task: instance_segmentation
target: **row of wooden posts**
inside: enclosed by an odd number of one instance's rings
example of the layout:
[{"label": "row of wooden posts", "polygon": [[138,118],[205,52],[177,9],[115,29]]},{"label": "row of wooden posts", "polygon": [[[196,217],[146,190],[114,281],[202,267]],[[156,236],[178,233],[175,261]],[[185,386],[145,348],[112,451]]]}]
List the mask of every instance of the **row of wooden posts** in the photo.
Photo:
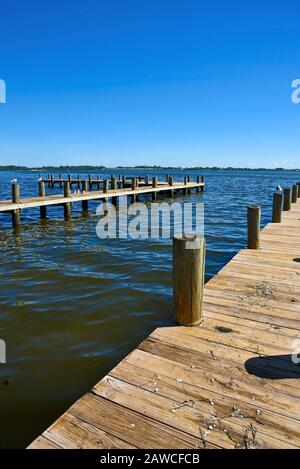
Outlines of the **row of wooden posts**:
[{"label": "row of wooden posts", "polygon": [[[291,188],[284,188],[284,190],[275,192],[273,196],[272,223],[280,223],[282,220],[282,211],[290,211],[292,207],[292,204],[297,202],[298,198],[300,198],[300,181]],[[248,207],[248,212],[247,216],[248,220],[248,249],[260,249],[260,230],[261,210],[261,206],[253,205]]]},{"label": "row of wooden posts", "polygon": [[[194,235],[185,234],[183,235],[175,235],[173,239],[173,298],[174,302],[175,318],[178,323],[184,326],[195,326],[200,325],[203,319],[202,310],[205,273],[205,239]],[[290,211],[294,202],[295,204],[300,196],[300,181],[291,188],[286,188],[282,191],[274,193],[273,200],[272,223],[280,223],[282,219],[282,211]],[[260,249],[260,231],[261,207],[256,205],[247,207],[248,223],[248,249]]]},{"label": "row of wooden posts", "polygon": [[[117,191],[117,188],[123,189],[128,182],[124,176],[117,181],[116,177],[112,175],[110,179],[99,180],[99,184],[103,183],[103,194],[109,194],[109,191]],[[138,189],[139,185],[143,186],[147,185],[153,188],[158,188],[159,182],[157,177],[153,175],[151,183],[147,177],[143,178],[145,183],[141,183],[142,179],[141,177],[134,177],[130,178],[131,189],[135,191]],[[12,203],[20,203],[20,186],[18,182],[12,182]],[[14,209],[12,212],[12,222],[14,227],[20,225],[20,209]],[[45,181],[39,179],[38,184],[38,191],[39,197],[46,197],[45,185]],[[82,190],[82,194],[88,193],[88,188],[90,188],[89,180],[79,180],[79,186]],[[71,182],[68,180],[63,183],[64,191],[64,197],[71,197]],[[173,190],[171,189],[174,184],[173,176],[167,174],[165,185],[169,186],[167,190],[170,191],[170,195],[173,195]],[[64,216],[67,220],[71,215],[71,202],[63,202],[64,210]],[[114,192],[109,195],[112,199],[113,203],[117,203],[117,197],[122,196],[122,193]],[[40,207],[40,214],[41,218],[46,218],[46,205],[44,205]],[[88,200],[82,200],[82,210],[84,211],[88,210]],[[191,182],[191,176],[184,176],[183,184],[186,185]],[[197,184],[204,183],[204,176],[197,176]],[[185,186],[182,191],[185,195],[191,192],[191,188]],[[152,191],[152,200],[157,200],[157,191]],[[196,187],[196,191],[199,192],[204,190],[204,186]],[[132,202],[137,201],[137,194],[132,194]]]},{"label": "row of wooden posts", "polygon": [[[81,179],[79,174],[74,180],[71,174],[68,174],[67,179],[63,179],[61,173],[56,180],[53,174],[49,174],[47,179],[42,179],[41,177],[42,182],[47,183],[49,187],[54,188],[56,183],[62,188],[65,182],[69,182],[70,186],[77,185],[78,189],[83,188],[88,186],[91,191],[95,184],[99,190],[102,182],[103,186],[105,182],[98,174],[94,180],[91,174],[90,174],[87,179]],[[148,175],[135,177],[118,175],[118,178],[112,174],[110,178],[111,184],[111,188],[123,188],[131,182],[136,181],[136,184],[151,185],[151,181]],[[166,174],[165,179],[167,183],[173,180],[173,176]],[[184,177],[185,182],[191,182],[191,176],[188,175]],[[199,175],[197,178],[197,182],[204,182],[204,176],[200,177]]]}]

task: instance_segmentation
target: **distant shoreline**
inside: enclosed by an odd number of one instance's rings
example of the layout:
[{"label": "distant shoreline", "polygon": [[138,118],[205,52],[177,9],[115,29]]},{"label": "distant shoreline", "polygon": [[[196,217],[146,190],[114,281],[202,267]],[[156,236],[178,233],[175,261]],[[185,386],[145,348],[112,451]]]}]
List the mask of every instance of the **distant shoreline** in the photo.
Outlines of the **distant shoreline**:
[{"label": "distant shoreline", "polygon": [[291,171],[295,172],[300,171],[300,169],[272,168],[259,168],[237,167],[200,167],[202,166],[194,167],[189,167],[153,166],[119,166],[115,167],[97,166],[84,165],[76,166],[52,166],[32,167],[13,165],[9,165],[5,166],[0,166],[0,171],[20,171],[24,170],[33,171],[83,171],[92,170],[90,171],[99,170],[101,171],[106,170],[154,170],[158,171],[163,170],[175,170],[180,171],[193,170],[226,171],[241,171],[239,170],[248,171]]}]

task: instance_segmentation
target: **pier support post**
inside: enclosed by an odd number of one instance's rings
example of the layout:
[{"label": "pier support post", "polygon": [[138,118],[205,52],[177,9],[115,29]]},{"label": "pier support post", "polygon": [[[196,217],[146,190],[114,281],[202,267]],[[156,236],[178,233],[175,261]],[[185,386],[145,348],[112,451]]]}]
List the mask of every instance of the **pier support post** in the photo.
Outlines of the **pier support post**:
[{"label": "pier support post", "polygon": [[[187,183],[190,183],[191,181],[191,176],[187,176]],[[191,193],[191,189],[189,187],[187,192],[190,194]]]},{"label": "pier support post", "polygon": [[[173,186],[173,176],[170,175],[168,179],[168,182],[169,186]],[[171,196],[169,197],[173,197],[173,190],[171,190],[169,195]]]},{"label": "pier support post", "polygon": [[296,203],[298,198],[298,187],[297,185],[293,185],[292,194],[292,203]]},{"label": "pier support post", "polygon": [[[12,183],[12,202],[15,203],[19,203],[20,199],[20,187],[18,183],[16,182],[14,183]],[[12,223],[13,227],[18,227],[16,226],[20,225],[20,209],[17,209],[12,211]]]},{"label": "pier support post", "polygon": [[50,189],[51,185],[51,176],[52,175],[48,174],[48,186]]},{"label": "pier support post", "polygon": [[[197,177],[197,184],[200,184],[201,180],[199,174]],[[200,192],[200,188],[199,185],[196,189],[196,192],[199,193]]]},{"label": "pier support post", "polygon": [[292,194],[292,189],[290,188],[285,188],[284,191],[284,195],[283,210],[285,211],[289,211],[291,210]]},{"label": "pier support post", "polygon": [[[137,188],[137,178],[133,177],[135,178],[132,178],[132,190],[136,190]],[[135,203],[137,199],[136,194],[133,194],[132,197],[132,203]]]},{"label": "pier support post", "polygon": [[[45,185],[43,181],[39,181],[39,196],[41,197],[45,197]],[[40,209],[40,216],[42,219],[46,217],[46,206],[41,206]]]},{"label": "pier support post", "polygon": [[[116,182],[116,177],[112,175],[111,178],[111,190],[116,190],[117,183]],[[115,206],[117,203],[117,197],[112,197],[112,202]]]},{"label": "pier support post", "polygon": [[201,186],[201,191],[204,192],[204,176],[201,177],[201,181],[203,184],[202,188]]},{"label": "pier support post", "polygon": [[77,188],[80,189],[81,183],[80,176],[78,173],[77,178]]},{"label": "pier support post", "polygon": [[60,173],[59,178],[59,187],[62,188],[63,187],[62,176]]},{"label": "pier support post", "polygon": [[298,198],[300,198],[300,182],[297,183],[298,189]]},{"label": "pier support post", "polygon": [[98,174],[97,179],[97,189],[100,190],[100,177]]},{"label": "pier support post", "polygon": [[[152,188],[155,188],[156,190],[157,186],[157,178],[155,175],[152,179]],[[155,191],[153,192],[152,193],[152,200],[157,200],[157,192]]]},{"label": "pier support post", "polygon": [[[109,184],[107,179],[106,178],[103,182],[103,191],[104,193],[108,193],[108,186]],[[105,198],[104,201],[107,202],[108,200],[108,198]]]},{"label": "pier support post", "polygon": [[92,177],[90,173],[89,175],[89,179],[88,177],[89,183],[89,190],[92,190]]},{"label": "pier support post", "polygon": [[[82,189],[84,192],[88,192],[88,182],[87,180],[83,180],[82,183]],[[82,203],[82,209],[83,211],[87,211],[88,209],[88,200],[83,200]]]},{"label": "pier support post", "polygon": [[280,223],[282,220],[283,197],[283,193],[281,192],[275,192],[273,196],[273,202],[272,221],[274,223]]},{"label": "pier support post", "polygon": [[261,212],[261,208],[260,206],[252,205],[254,206],[249,206],[247,207],[248,217],[248,249],[256,249],[256,250],[260,249],[260,226]]},{"label": "pier support post", "polygon": [[[187,176],[184,176],[184,182],[183,180],[185,187],[187,184]],[[186,195],[187,194],[187,190],[186,186],[183,190],[183,194]]]},{"label": "pier support post", "polygon": [[55,185],[54,182],[54,176],[55,175],[51,174],[51,186],[53,189]]},{"label": "pier support post", "polygon": [[[64,202],[64,216],[66,220],[70,219],[71,217],[71,204],[70,202],[66,202],[65,204]],[[70,197],[71,195],[70,186],[70,182],[68,181],[64,183],[64,197]]]},{"label": "pier support post", "polygon": [[199,236],[191,234],[174,235],[173,242],[173,294],[175,314],[176,321],[183,326],[198,326],[202,321],[202,313],[203,293],[205,273],[205,239]]}]

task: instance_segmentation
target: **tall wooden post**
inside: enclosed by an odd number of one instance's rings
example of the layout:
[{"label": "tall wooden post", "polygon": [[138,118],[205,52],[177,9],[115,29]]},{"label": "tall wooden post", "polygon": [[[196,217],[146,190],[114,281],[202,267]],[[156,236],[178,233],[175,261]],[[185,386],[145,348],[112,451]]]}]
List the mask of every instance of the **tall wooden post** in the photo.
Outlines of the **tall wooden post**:
[{"label": "tall wooden post", "polygon": [[53,189],[55,185],[54,182],[54,176],[55,175],[51,174],[51,186]]},{"label": "tall wooden post", "polygon": [[[65,219],[70,219],[71,215],[71,204],[70,202],[66,202],[65,204],[64,202],[64,215]],[[70,183],[69,181],[68,181],[64,183],[64,197],[69,197],[71,196]]]},{"label": "tall wooden post", "polygon": [[293,185],[292,194],[292,203],[296,203],[298,198],[298,187],[297,185]]},{"label": "tall wooden post", "polygon": [[[16,182],[14,183],[12,183],[12,202],[15,203],[19,203],[20,199],[20,187],[18,183]],[[16,226],[20,225],[20,209],[16,209],[12,211],[12,223],[13,227],[18,227]]]},{"label": "tall wooden post", "polygon": [[51,176],[52,175],[48,174],[48,186],[50,189],[51,185]]},{"label": "tall wooden post", "polygon": [[[170,175],[168,181],[169,186],[173,186],[173,176]],[[173,190],[169,191],[168,190],[170,197],[173,197]]]},{"label": "tall wooden post", "polygon": [[[116,179],[116,177],[112,175],[111,178],[111,190],[116,190],[117,186]],[[112,197],[111,201],[115,206],[117,203],[117,197]]]},{"label": "tall wooden post", "polygon": [[[156,189],[157,188],[158,180],[157,182],[157,178],[155,175],[152,179],[152,188]],[[157,198],[157,193],[158,192],[154,191],[152,193],[152,200],[156,200]]]},{"label": "tall wooden post", "polygon": [[[88,192],[88,182],[87,180],[83,180],[82,183],[82,189],[85,193]],[[88,200],[83,200],[82,203],[82,209],[83,211],[87,211],[88,209]]]},{"label": "tall wooden post", "polygon": [[201,186],[201,191],[204,192],[204,176],[201,177],[201,181],[203,184],[202,188]]},{"label": "tall wooden post", "polygon": [[280,223],[282,219],[283,198],[283,196],[282,192],[275,192],[273,196],[273,202],[272,221],[274,223]]},{"label": "tall wooden post", "polygon": [[283,210],[285,211],[289,211],[291,210],[292,194],[292,189],[290,188],[285,188],[284,191],[284,195]]},{"label": "tall wooden post", "polygon": [[260,249],[260,226],[261,210],[260,206],[252,205],[254,206],[248,206],[247,210],[248,212],[248,249]]},{"label": "tall wooden post", "polygon": [[[191,181],[191,177],[189,174],[187,177],[187,183],[190,183]],[[188,189],[188,193],[191,193],[191,189],[189,187]]]},{"label": "tall wooden post", "polygon": [[116,190],[116,178],[113,176],[111,176],[111,190]]},{"label": "tall wooden post", "polygon": [[77,178],[77,188],[80,189],[81,185],[80,173],[79,175],[78,173]]},{"label": "tall wooden post", "polygon": [[62,188],[63,186],[62,180],[62,176],[63,175],[59,174],[59,187]]},{"label": "tall wooden post", "polygon": [[190,234],[184,234],[182,235],[175,235],[173,239],[173,294],[175,314],[176,321],[183,326],[198,326],[202,321],[202,311],[203,295],[205,272],[205,239],[199,236]]},{"label": "tall wooden post", "polygon": [[298,189],[298,198],[300,198],[300,182],[297,183]]},{"label": "tall wooden post", "polygon": [[[133,177],[135,178],[132,178],[132,190],[136,190],[137,188],[138,183],[137,182],[137,178]],[[132,197],[132,203],[135,203],[137,199],[136,194],[133,194]]]},{"label": "tall wooden post", "polygon": [[[200,181],[200,177],[198,174],[197,179],[197,184],[200,184],[201,180]],[[196,192],[200,192],[200,186],[197,186],[196,191]]]},{"label": "tall wooden post", "polygon": [[90,173],[89,175],[89,179],[88,177],[89,181],[89,189],[92,190],[92,177]]},{"label": "tall wooden post", "polygon": [[[41,197],[45,197],[45,185],[43,181],[39,181],[38,186],[39,184],[39,196]],[[41,218],[45,218],[46,216],[46,206],[41,206],[40,209],[40,216]]]},{"label": "tall wooden post", "polygon": [[[187,184],[187,176],[184,176],[184,182],[183,180],[185,187]],[[183,190],[183,194],[186,195],[187,194],[187,190],[186,186]]]},{"label": "tall wooden post", "polygon": [[167,173],[166,175],[166,180],[167,184],[169,180],[169,175]]},{"label": "tall wooden post", "polygon": [[100,177],[98,174],[97,179],[97,189],[100,190]]}]

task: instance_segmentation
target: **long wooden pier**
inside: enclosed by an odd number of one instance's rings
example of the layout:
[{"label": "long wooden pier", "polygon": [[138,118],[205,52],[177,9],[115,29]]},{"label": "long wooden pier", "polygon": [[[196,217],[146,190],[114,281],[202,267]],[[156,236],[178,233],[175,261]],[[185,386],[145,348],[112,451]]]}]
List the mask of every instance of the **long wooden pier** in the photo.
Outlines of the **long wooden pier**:
[{"label": "long wooden pier", "polygon": [[[117,179],[112,176],[111,179],[82,180],[78,181],[78,185],[81,189],[76,190],[72,194],[71,187],[71,183],[75,181],[71,179],[63,181],[64,190],[64,194],[46,195],[45,190],[45,181],[41,179],[39,182],[39,196],[35,197],[25,198],[20,198],[20,186],[16,181],[12,185],[12,198],[8,200],[0,200],[0,212],[7,212],[12,213],[12,222],[15,227],[20,225],[20,216],[21,210],[37,207],[41,208],[40,213],[42,218],[46,218],[46,207],[56,205],[64,205],[64,217],[68,219],[71,215],[71,204],[78,202],[82,202],[82,210],[88,210],[88,201],[97,200],[107,200],[111,198],[115,203],[119,197],[130,197],[133,202],[140,196],[144,196],[148,194],[152,195],[152,200],[156,200],[158,194],[167,194],[171,196],[175,193],[180,191],[187,195],[193,188],[198,192],[204,191],[205,184],[204,177],[197,176],[197,180],[192,182],[190,176],[185,176],[183,182],[174,182],[172,176],[167,176],[167,181],[158,181],[157,177],[153,177],[151,182],[144,177],[134,177]],[[100,186],[102,186],[102,190],[92,190],[92,185],[95,181]],[[50,182],[55,180],[49,179]],[[56,181],[54,182],[61,182],[61,180]]]},{"label": "long wooden pier", "polygon": [[241,448],[300,448],[300,368],[296,355],[300,348],[300,199],[295,199],[291,211],[282,212],[282,223],[269,223],[260,234],[260,249],[243,249],[205,286],[203,308],[204,323],[196,327],[175,326],[158,328],[117,366],[31,444],[29,448]]}]

